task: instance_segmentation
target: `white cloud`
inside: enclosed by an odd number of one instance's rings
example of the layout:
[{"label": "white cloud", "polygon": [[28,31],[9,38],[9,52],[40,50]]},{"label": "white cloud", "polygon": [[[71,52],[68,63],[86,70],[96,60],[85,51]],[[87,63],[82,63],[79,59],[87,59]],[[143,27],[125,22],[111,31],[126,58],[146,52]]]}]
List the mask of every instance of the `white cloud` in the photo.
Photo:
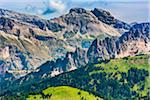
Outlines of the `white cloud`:
[{"label": "white cloud", "polygon": [[[22,0],[0,0],[0,8],[13,10],[19,12],[24,13],[28,13],[37,15],[37,14],[49,19],[50,18],[58,17],[59,16],[63,14],[67,13],[70,8],[79,7],[87,9],[91,9],[98,8],[105,9],[111,12],[115,17],[124,21],[131,22],[136,21],[138,22],[149,21],[148,17],[150,17],[150,13],[148,12],[150,9],[150,3],[146,3],[150,0]],[[46,11],[46,14],[42,14],[45,13]]]},{"label": "white cloud", "polygon": [[65,1],[63,3],[63,0],[49,0],[49,4],[50,8],[57,10],[59,13],[64,13],[66,11],[67,7],[66,8],[66,3],[64,3]]}]

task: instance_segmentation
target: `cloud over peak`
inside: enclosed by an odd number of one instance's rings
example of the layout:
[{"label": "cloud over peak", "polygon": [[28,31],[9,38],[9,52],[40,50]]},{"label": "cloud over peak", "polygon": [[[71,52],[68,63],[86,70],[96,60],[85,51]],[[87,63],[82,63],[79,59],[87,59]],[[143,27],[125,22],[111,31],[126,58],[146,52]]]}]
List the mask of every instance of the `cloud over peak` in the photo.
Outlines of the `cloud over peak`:
[{"label": "cloud over peak", "polygon": [[53,9],[54,9],[60,13],[61,13],[65,12],[67,7],[66,8],[66,4],[64,0],[49,0],[49,7]]}]

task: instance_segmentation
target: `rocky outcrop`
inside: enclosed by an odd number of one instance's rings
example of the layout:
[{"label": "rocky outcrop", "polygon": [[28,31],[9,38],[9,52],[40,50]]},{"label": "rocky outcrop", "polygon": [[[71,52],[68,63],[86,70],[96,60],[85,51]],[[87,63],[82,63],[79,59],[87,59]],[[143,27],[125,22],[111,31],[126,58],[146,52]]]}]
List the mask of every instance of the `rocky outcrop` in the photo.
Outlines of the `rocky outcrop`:
[{"label": "rocky outcrop", "polygon": [[98,19],[107,24],[111,25],[116,23],[116,18],[115,20],[114,16],[111,15],[110,12],[100,9],[96,8],[91,12],[97,17],[98,17]]},{"label": "rocky outcrop", "polygon": [[7,33],[7,30],[12,30],[13,26],[14,26],[13,21],[3,17],[1,17],[0,20],[0,29],[6,31]]},{"label": "rocky outcrop", "polygon": [[96,63],[101,61],[108,60],[113,58],[117,58],[129,56],[133,56],[140,53],[150,53],[150,23],[144,23],[140,24],[137,24],[132,27],[129,31],[124,33],[121,37],[117,38],[106,38],[103,40],[96,39],[92,44],[87,53],[87,54],[89,61]]},{"label": "rocky outcrop", "polygon": [[79,48],[77,48],[75,52],[68,52],[65,57],[66,58],[58,58],[57,60],[53,61],[48,61],[43,64],[36,69],[37,70],[29,74],[24,77],[23,77],[18,80],[17,79],[17,83],[21,81],[24,82],[29,82],[27,81],[32,80],[37,81],[42,80],[49,77],[53,77],[62,73],[74,70],[80,68],[84,66],[88,63],[88,60],[86,55],[86,51]]},{"label": "rocky outcrop", "polygon": [[130,25],[117,19],[113,16],[112,17],[111,13],[102,9],[95,8],[95,9],[91,11],[98,19],[99,20],[109,25],[112,25],[114,28],[121,29],[129,30],[130,29]]},{"label": "rocky outcrop", "polygon": [[100,40],[98,39],[94,40],[87,53],[88,58],[91,63],[95,62],[93,63],[95,63],[99,61],[103,61],[108,60],[111,58],[115,58],[115,53],[113,53],[117,51],[116,50],[115,45],[116,47],[115,42],[115,38],[105,38],[104,40]]},{"label": "rocky outcrop", "polygon": [[[51,72],[52,75],[53,71],[54,73],[57,68],[60,72],[59,74],[63,72],[66,72],[71,71],[84,66],[87,62],[88,64],[88,60],[86,56],[86,51],[79,48],[78,48],[74,51],[76,52],[68,52],[65,57],[64,59],[58,58],[60,59],[57,59],[55,63],[54,62]],[[43,68],[38,67],[41,69]]]}]

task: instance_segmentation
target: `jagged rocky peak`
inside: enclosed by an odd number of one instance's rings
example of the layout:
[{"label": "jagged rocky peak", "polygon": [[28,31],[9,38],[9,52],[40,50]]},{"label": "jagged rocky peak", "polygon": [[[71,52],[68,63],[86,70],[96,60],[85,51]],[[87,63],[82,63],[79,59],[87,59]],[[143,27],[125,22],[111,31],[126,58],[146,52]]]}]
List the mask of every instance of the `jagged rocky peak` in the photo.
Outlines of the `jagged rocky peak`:
[{"label": "jagged rocky peak", "polygon": [[[129,29],[129,25],[123,22],[116,19],[107,11],[100,9],[96,8],[92,11],[89,11],[85,9],[81,8],[73,8],[69,10],[71,11],[70,12],[62,17],[61,17],[66,24],[71,24],[76,25],[80,27],[83,25],[88,24],[85,20],[87,19],[90,22],[98,23],[100,21],[106,24],[110,25],[114,24],[113,26],[116,28],[122,28]],[[9,18],[19,20],[19,21],[34,25],[39,27],[40,29],[45,30],[48,28],[50,30],[54,32],[58,32],[63,30],[65,28],[63,23],[61,22],[63,21],[56,22],[53,19],[49,21],[41,18],[37,16],[31,15],[22,14],[8,10],[0,9],[0,16],[8,17]],[[83,27],[80,31],[84,33],[85,29]],[[79,22],[78,18],[80,18],[82,22],[80,24]],[[94,28],[93,27],[93,26],[89,26],[90,27]],[[77,29],[73,29],[76,31],[77,31]],[[60,18],[56,18],[57,20]],[[94,27],[95,31],[97,28],[95,29]],[[88,25],[86,26],[88,27]]]},{"label": "jagged rocky peak", "polygon": [[129,30],[130,29],[130,25],[124,22],[117,19],[109,12],[105,10],[97,8],[95,8],[95,9],[91,11],[98,19],[104,23],[109,24],[107,25],[112,25],[114,28],[121,29]]},{"label": "jagged rocky peak", "polygon": [[89,23],[93,21],[95,21],[96,22],[97,20],[97,24],[99,22],[95,16],[89,11],[86,10],[82,8],[73,8],[69,10],[71,11],[67,14],[63,16],[60,17],[64,20],[62,21],[64,21],[68,24],[72,24],[80,27],[84,26]]},{"label": "jagged rocky peak", "polygon": [[5,31],[10,30],[12,29],[14,25],[14,21],[4,17],[0,17],[0,29],[5,29]]},{"label": "jagged rocky peak", "polygon": [[70,12],[68,13],[87,13],[87,10],[86,10],[82,8],[74,8],[70,9]]},{"label": "jagged rocky peak", "polygon": [[137,32],[141,31],[140,33],[145,34],[150,34],[150,23],[142,23],[140,24],[136,24],[129,30],[135,32],[136,32],[135,30],[139,31]]},{"label": "jagged rocky peak", "polygon": [[139,38],[143,39],[145,42],[149,42],[150,40],[150,23],[140,23],[142,24],[137,24],[133,25],[133,27],[129,30],[130,31],[125,33],[120,37],[120,41],[134,40],[133,39],[135,40]]},{"label": "jagged rocky peak", "polygon": [[[78,33],[82,35],[86,34],[90,35],[90,34],[95,36],[102,35],[106,34],[112,36],[118,36],[120,35],[119,31],[114,28],[113,27],[106,24],[99,20],[98,19],[90,10],[88,10],[81,8],[74,8],[70,9],[70,12],[58,18],[53,19],[52,21],[56,23],[59,23],[66,28],[63,29],[64,32],[64,36],[66,36],[66,34],[71,33],[76,34]],[[74,34],[73,36],[75,36]]]},{"label": "jagged rocky peak", "polygon": [[112,25],[110,24],[115,24],[116,20],[114,17],[114,16],[111,15],[110,12],[100,9],[96,8],[92,11],[91,11],[97,18],[98,16],[98,19],[107,24]]}]

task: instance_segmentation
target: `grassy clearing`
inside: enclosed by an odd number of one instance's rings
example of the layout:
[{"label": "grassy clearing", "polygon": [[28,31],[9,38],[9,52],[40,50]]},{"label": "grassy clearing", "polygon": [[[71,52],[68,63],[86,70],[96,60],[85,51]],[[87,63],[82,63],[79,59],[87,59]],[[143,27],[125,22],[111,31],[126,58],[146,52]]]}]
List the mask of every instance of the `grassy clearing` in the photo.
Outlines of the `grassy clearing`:
[{"label": "grassy clearing", "polygon": [[[104,68],[103,72],[107,72],[105,73],[111,72],[115,72],[119,71],[122,72],[126,72],[131,68],[144,69],[149,71],[150,73],[150,66],[148,60],[150,57],[150,55],[145,55],[143,56],[128,57],[121,59],[122,58],[117,59],[113,59],[111,60],[107,63],[105,63],[95,64],[95,67],[100,67]],[[96,73],[99,71],[95,72],[90,73],[90,74],[95,73]],[[101,70],[99,70],[100,71],[101,73]]]},{"label": "grassy clearing", "polygon": [[[57,87],[50,87],[44,90],[43,89],[43,93],[45,96],[48,95],[50,96],[45,98],[51,100],[83,100],[81,99],[86,100],[84,99],[89,100],[100,100],[100,99],[99,97],[95,97],[94,95],[82,90],[74,88],[67,86],[61,86]],[[36,100],[34,99],[38,100],[41,100],[46,99],[40,94],[36,94],[38,95],[30,95],[28,99],[26,100]]]}]

